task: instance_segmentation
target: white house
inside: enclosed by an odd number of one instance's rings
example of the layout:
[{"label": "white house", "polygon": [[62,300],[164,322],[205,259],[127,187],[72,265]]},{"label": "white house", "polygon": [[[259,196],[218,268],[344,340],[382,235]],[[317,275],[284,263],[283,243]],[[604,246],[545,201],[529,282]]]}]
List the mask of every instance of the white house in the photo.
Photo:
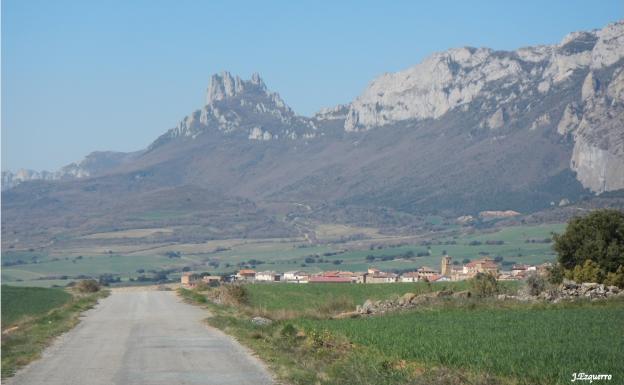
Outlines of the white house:
[{"label": "white house", "polygon": [[273,271],[266,271],[264,272],[260,272],[256,273],[255,278],[256,281],[262,281],[273,282],[280,281],[281,276],[282,275]]},{"label": "white house", "polygon": [[307,282],[308,280],[309,274],[305,272],[301,271],[288,271],[290,272],[285,272],[283,275],[283,280],[289,282]]}]

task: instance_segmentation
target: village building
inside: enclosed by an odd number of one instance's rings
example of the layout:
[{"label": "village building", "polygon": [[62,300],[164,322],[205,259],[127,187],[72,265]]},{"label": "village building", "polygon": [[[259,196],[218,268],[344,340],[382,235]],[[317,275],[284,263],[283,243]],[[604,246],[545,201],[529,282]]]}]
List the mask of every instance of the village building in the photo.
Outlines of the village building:
[{"label": "village building", "polygon": [[309,274],[305,272],[301,271],[288,271],[283,274],[283,280],[287,282],[295,282],[299,283],[308,282]]},{"label": "village building", "polygon": [[205,275],[207,276],[203,276],[201,280],[205,283],[209,285],[212,285],[221,283],[223,281],[223,277],[222,276],[212,275]]},{"label": "village building", "polygon": [[199,274],[186,272],[182,274],[181,279],[181,284],[182,286],[191,288],[196,286],[200,281],[201,283],[201,278]]},{"label": "village building", "polygon": [[272,282],[279,282],[281,279],[281,274],[277,273],[274,271],[265,271],[263,272],[259,272],[255,274],[255,281]]},{"label": "village building", "polygon": [[417,272],[419,275],[420,280],[425,280],[431,281],[431,279],[440,275],[439,272],[429,267],[425,266],[418,268]]},{"label": "village building", "polygon": [[334,276],[330,276],[316,275],[314,276],[310,276],[308,280],[309,283],[352,283],[352,280],[349,278]]},{"label": "village building", "polygon": [[415,272],[408,272],[401,275],[400,280],[402,282],[419,282],[420,280],[420,278],[419,273],[414,271]]},{"label": "village building", "polygon": [[468,263],[463,266],[463,273],[469,277],[474,277],[476,274],[481,273],[491,274],[497,276],[499,272],[498,266],[493,259],[487,257],[485,258],[479,259]]},{"label": "village building", "polygon": [[254,270],[248,269],[244,269],[239,271],[236,275],[236,280],[239,281],[255,281],[256,273]]},{"label": "village building", "polygon": [[371,274],[370,272],[366,275],[364,279],[365,283],[369,283],[373,284],[378,283],[391,283],[398,282],[399,277],[397,274],[378,271],[376,272]]}]

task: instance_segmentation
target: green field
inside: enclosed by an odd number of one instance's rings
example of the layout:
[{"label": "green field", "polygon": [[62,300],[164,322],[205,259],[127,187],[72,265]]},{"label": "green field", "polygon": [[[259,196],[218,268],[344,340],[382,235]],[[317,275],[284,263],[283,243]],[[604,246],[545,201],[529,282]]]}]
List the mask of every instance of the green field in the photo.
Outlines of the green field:
[{"label": "green field", "polygon": [[467,282],[455,282],[426,284],[422,282],[416,283],[370,284],[334,284],[330,283],[314,284],[257,284],[245,286],[249,299],[249,306],[264,309],[268,311],[285,310],[303,311],[319,307],[333,301],[340,301],[346,305],[351,304],[350,310],[354,310],[356,305],[361,304],[367,299],[378,300],[397,297],[409,292],[417,294],[449,288],[456,290],[464,290],[467,286]]},{"label": "green field", "polygon": [[42,315],[53,309],[58,307],[68,302],[72,296],[61,289],[38,288],[32,287],[15,287],[6,285],[2,285],[1,289],[2,327],[3,329],[15,322],[26,317],[34,317]]},{"label": "green field", "polygon": [[[421,293],[445,289],[462,290],[469,288],[470,282],[430,284],[419,283],[363,285],[359,284],[303,284],[245,285],[246,301],[211,307],[213,315],[208,322],[231,334],[252,348],[275,369],[286,382],[297,384],[467,384],[549,385],[570,383],[573,373],[611,374],[615,383],[624,383],[624,326],[624,298],[596,302],[582,301],[555,304],[518,302],[475,297],[467,299],[452,298],[440,299],[419,305],[415,309],[367,317],[334,319],[335,314],[351,310],[365,300],[394,298],[407,292]],[[259,315],[275,320],[270,326],[258,327],[249,322],[250,318]],[[503,283],[501,291],[512,292],[518,289],[520,282]],[[184,296],[193,301],[204,295],[200,292],[187,291]],[[292,338],[297,332],[304,337]]]},{"label": "green field", "polygon": [[301,320],[304,327],[320,330],[326,330],[344,335],[352,342],[371,348],[392,360],[401,359],[426,364],[465,369],[475,372],[488,372],[504,377],[513,377],[527,384],[565,384],[570,382],[573,373],[577,372],[612,374],[616,384],[624,382],[624,328],[622,322],[624,318],[624,307],[621,301],[617,303],[589,304],[561,306],[536,306],[460,308],[442,308],[361,319],[315,321]]}]

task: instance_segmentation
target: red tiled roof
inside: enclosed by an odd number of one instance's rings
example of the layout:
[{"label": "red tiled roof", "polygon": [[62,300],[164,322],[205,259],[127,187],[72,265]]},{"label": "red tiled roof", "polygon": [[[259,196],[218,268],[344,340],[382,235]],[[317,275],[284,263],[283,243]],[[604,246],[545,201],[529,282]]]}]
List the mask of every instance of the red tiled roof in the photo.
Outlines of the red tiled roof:
[{"label": "red tiled roof", "polygon": [[239,270],[239,275],[254,275],[257,273],[253,270],[249,269]]}]

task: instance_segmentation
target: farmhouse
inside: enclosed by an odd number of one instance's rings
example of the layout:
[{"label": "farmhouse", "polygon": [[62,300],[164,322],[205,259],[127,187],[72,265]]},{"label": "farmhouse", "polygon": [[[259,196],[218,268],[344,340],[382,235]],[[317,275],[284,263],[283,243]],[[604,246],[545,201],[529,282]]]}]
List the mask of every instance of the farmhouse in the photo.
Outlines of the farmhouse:
[{"label": "farmhouse", "polygon": [[295,282],[300,283],[307,282],[309,277],[309,274],[305,272],[301,271],[288,271],[290,272],[285,272],[283,275],[283,280],[287,282]]},{"label": "farmhouse", "polygon": [[251,282],[255,281],[256,273],[254,270],[248,269],[244,269],[239,271],[236,275],[236,280],[239,281],[251,281]]},{"label": "farmhouse", "polygon": [[199,274],[186,272],[182,274],[181,278],[181,282],[182,286],[187,287],[195,287],[201,280],[201,278]]},{"label": "farmhouse", "polygon": [[223,277],[214,275],[207,275],[202,277],[202,282],[203,282],[210,285],[219,283],[223,281]]},{"label": "farmhouse", "polygon": [[255,276],[255,281],[274,282],[279,282],[281,279],[281,274],[277,273],[274,271],[267,271],[263,272],[258,272]]}]

